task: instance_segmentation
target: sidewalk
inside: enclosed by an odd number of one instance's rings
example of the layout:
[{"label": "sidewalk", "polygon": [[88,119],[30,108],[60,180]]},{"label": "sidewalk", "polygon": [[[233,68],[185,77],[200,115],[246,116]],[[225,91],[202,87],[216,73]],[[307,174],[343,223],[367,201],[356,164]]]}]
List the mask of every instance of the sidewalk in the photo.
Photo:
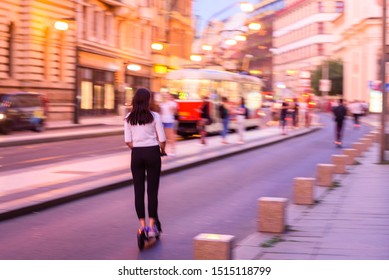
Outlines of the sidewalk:
[{"label": "sidewalk", "polygon": [[388,186],[389,178],[389,165],[377,164],[379,157],[379,144],[375,142],[371,148],[357,159],[360,164],[347,167],[348,174],[338,175],[334,179],[339,182],[340,186],[332,190],[327,187],[316,187],[316,195],[318,202],[313,206],[303,206],[295,205],[289,201],[287,208],[287,230],[284,234],[253,233],[235,247],[234,252],[234,259],[289,260],[389,260],[389,190]]},{"label": "sidewalk", "polygon": [[[123,142],[123,152],[90,158],[65,161],[60,163],[42,165],[31,168],[15,170],[1,173],[0,206],[0,220],[10,218],[85,196],[128,185],[132,183],[132,176],[129,168],[130,160],[130,154]],[[232,143],[227,145],[221,144],[220,137],[208,137],[207,145],[200,145],[198,139],[182,141],[177,142],[177,157],[163,157],[162,171],[164,174],[187,168],[260,147],[303,135],[315,131],[321,127],[316,126],[309,128],[293,129],[289,135],[280,135],[279,127],[269,127],[246,131],[245,136],[247,141],[243,144],[236,144],[237,134],[229,134],[229,139]],[[93,136],[99,134],[115,133],[113,134],[123,133],[122,122],[118,117],[103,119],[99,119],[101,125],[93,124],[93,119],[79,126],[87,128],[66,129],[59,123],[51,123],[51,129],[41,134],[23,134],[6,136],[1,141],[1,145],[8,146],[23,143],[35,143],[51,141],[59,141],[59,139],[73,139]]]}]

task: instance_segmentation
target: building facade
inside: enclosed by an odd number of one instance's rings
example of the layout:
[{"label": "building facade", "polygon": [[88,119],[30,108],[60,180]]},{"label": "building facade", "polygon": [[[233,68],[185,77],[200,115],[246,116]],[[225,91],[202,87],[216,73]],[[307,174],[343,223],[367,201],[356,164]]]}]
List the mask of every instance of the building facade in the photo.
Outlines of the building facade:
[{"label": "building facade", "polygon": [[343,14],[334,23],[337,40],[334,49],[333,55],[342,59],[344,66],[344,88],[343,93],[344,97],[347,101],[360,100],[367,101],[370,105],[370,110],[374,112],[380,112],[382,107],[379,98],[381,98],[381,74],[382,42],[382,7],[378,5],[377,1],[350,0],[345,2],[345,9]]},{"label": "building facade", "polygon": [[273,52],[272,54],[273,46],[273,24],[276,12],[284,8],[285,6],[285,0],[267,0],[255,5],[254,11],[248,17],[246,25],[254,22],[256,23],[260,23],[261,27],[258,31],[249,31],[247,35],[247,40],[240,56],[242,62],[246,62],[247,69],[243,69],[253,75],[261,77],[264,82],[264,88],[263,90],[269,93],[273,92]]},{"label": "building facade", "polygon": [[344,5],[344,1],[324,0],[290,0],[286,2],[286,7],[277,13],[274,23],[273,42],[274,49],[273,50],[274,57],[273,61],[274,73],[273,80],[279,97],[299,95],[310,87],[305,76],[333,54],[333,45],[336,40],[336,35],[334,35],[334,26],[333,22],[343,13]]},{"label": "building facade", "polygon": [[156,11],[154,19],[151,24],[152,28],[152,43],[157,43],[162,49],[152,49],[153,75],[151,89],[154,91],[160,91],[166,89],[166,82],[164,78],[168,71],[179,69],[190,63],[190,57],[192,53],[192,46],[194,38],[194,24],[192,12],[193,0],[153,0]]},{"label": "building facade", "polygon": [[[2,2],[0,22],[0,88],[1,92],[14,91],[35,91],[45,93],[49,100],[49,120],[72,120],[77,124],[81,116],[100,116],[110,114],[123,114],[124,104],[131,101],[134,90],[138,87],[146,87],[159,91],[159,85],[153,82],[161,76],[156,71],[155,65],[159,65],[152,54],[151,43],[161,35],[169,33],[171,44],[170,52],[166,54],[168,69],[180,68],[183,63],[189,60],[192,34],[191,15],[192,1],[160,0],[121,1],[117,0],[69,0],[59,1],[18,0]],[[60,30],[55,27],[57,21],[65,21],[68,25],[68,29]],[[185,40],[177,40],[184,34]]]}]

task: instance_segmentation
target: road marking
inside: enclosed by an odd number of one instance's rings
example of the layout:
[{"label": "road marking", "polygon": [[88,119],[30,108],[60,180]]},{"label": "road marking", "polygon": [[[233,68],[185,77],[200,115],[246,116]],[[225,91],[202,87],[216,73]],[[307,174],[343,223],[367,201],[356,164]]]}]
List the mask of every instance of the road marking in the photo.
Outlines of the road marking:
[{"label": "road marking", "polygon": [[59,156],[55,156],[51,157],[41,158],[29,160],[27,160],[20,163],[31,163],[45,161],[61,158],[66,157],[63,155]]}]

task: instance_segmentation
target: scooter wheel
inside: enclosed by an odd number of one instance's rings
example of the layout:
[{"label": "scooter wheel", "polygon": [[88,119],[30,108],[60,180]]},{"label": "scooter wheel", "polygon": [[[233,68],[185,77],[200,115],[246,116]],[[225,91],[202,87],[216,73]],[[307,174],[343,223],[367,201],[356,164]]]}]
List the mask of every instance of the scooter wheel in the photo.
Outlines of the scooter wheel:
[{"label": "scooter wheel", "polygon": [[138,232],[137,237],[137,241],[139,250],[143,250],[144,249],[146,237],[144,231],[140,231],[142,232]]},{"label": "scooter wheel", "polygon": [[137,239],[138,243],[138,246],[139,250],[143,250],[144,249],[145,241],[142,237],[138,236],[138,241]]}]

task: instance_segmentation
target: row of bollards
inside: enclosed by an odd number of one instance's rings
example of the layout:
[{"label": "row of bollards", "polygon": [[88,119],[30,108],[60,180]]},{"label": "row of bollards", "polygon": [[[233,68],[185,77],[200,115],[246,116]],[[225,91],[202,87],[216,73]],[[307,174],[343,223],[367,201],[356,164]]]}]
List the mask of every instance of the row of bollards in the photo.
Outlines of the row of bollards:
[{"label": "row of bollards", "polygon": [[[379,134],[376,132],[371,132],[357,142],[352,144],[352,148],[343,149],[343,155],[332,155],[332,164],[318,164],[316,171],[316,178],[308,177],[298,177],[294,178],[293,187],[293,203],[299,205],[313,205],[315,202],[315,186],[330,187],[335,183],[333,178],[335,174],[343,174],[347,173],[347,166],[357,164],[356,158],[361,156],[369,147],[374,142],[378,142]],[[257,200],[258,206],[258,212],[257,229],[260,232],[275,233],[281,233],[285,232],[288,200],[287,198],[267,197],[261,197]],[[231,235],[201,233],[194,238],[194,259],[199,260],[231,260],[235,237]]]}]

